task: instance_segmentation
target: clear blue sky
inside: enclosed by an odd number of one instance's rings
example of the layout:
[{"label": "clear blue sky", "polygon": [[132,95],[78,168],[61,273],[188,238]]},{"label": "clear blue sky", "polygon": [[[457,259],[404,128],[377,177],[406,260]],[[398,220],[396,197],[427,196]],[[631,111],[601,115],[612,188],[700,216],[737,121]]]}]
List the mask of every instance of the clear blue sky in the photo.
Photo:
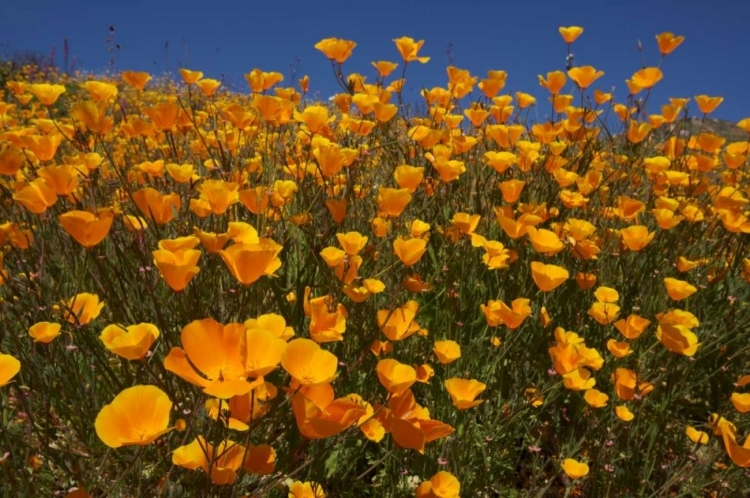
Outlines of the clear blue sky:
[{"label": "clear blue sky", "polygon": [[[353,56],[345,65],[345,72],[361,72],[374,80],[373,60],[400,60],[392,39],[403,35],[426,40],[421,54],[433,57],[425,67],[415,64],[407,72],[407,91],[445,84],[449,48],[453,64],[483,77],[487,69],[503,69],[509,73],[507,91],[523,90],[545,100],[549,94],[538,84],[537,75],[564,68],[565,46],[558,32],[558,26],[579,25],[586,31],[573,46],[576,65],[593,65],[607,74],[594,86],[606,90],[616,86],[616,95],[623,99],[627,93],[624,80],[642,65],[635,45],[642,40],[647,65],[656,65],[659,56],[654,35],[667,30],[686,36],[686,41],[663,62],[664,78],[656,87],[650,101],[663,105],[669,97],[690,97],[702,93],[726,97],[714,116],[735,121],[750,116],[750,0],[612,0],[536,1],[355,0],[341,1],[313,0],[232,1],[160,0],[1,0],[0,5],[0,52],[37,51],[49,54],[54,45],[59,65],[63,59],[63,41],[66,37],[79,68],[99,72],[107,67],[112,56],[118,69],[144,70],[157,73],[182,67],[203,70],[207,77],[226,77],[240,89],[248,89],[241,75],[256,67],[285,73],[288,82],[293,68],[311,77],[311,90],[325,97],[338,91],[326,58],[312,46],[323,38],[333,36],[357,41]],[[114,41],[122,47],[108,52],[109,25],[115,26]],[[539,113],[548,112],[546,101]]]}]

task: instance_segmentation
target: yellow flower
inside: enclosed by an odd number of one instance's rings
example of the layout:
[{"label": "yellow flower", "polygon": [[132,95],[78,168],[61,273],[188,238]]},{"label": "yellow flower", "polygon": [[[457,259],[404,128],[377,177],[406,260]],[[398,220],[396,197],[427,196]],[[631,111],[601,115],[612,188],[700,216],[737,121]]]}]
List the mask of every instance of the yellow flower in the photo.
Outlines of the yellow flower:
[{"label": "yellow flower", "polygon": [[39,84],[32,84],[28,86],[28,92],[32,94],[41,102],[46,106],[51,106],[57,101],[60,95],[66,91],[66,86],[54,84],[41,83]]},{"label": "yellow flower", "polygon": [[356,42],[333,37],[324,39],[316,43],[314,47],[319,50],[328,58],[341,64],[351,56],[352,50],[357,46]]},{"label": "yellow flower", "polygon": [[427,63],[430,59],[430,57],[421,57],[417,54],[424,44],[424,40],[415,41],[413,38],[407,37],[402,37],[392,40],[395,42],[397,49],[405,62],[417,61],[421,63]]},{"label": "yellow flower", "polygon": [[461,357],[461,348],[457,342],[450,340],[444,340],[442,341],[435,341],[433,350],[441,364],[449,364]]},{"label": "yellow flower", "polygon": [[589,466],[585,463],[569,458],[564,460],[562,465],[564,472],[572,479],[579,479],[588,475],[589,471]]},{"label": "yellow flower", "polygon": [[61,325],[56,323],[46,322],[38,322],[29,328],[29,334],[34,340],[34,342],[49,343],[56,337],[60,335]]},{"label": "yellow flower", "polygon": [[560,27],[559,31],[565,42],[569,44],[573,43],[583,32],[583,28],[576,26],[571,26],[569,27]]},{"label": "yellow flower", "polygon": [[98,436],[108,447],[115,448],[130,445],[147,445],[170,430],[169,426],[169,415],[172,407],[172,403],[166,394],[157,387],[148,385],[136,385],[119,393],[110,404],[104,406],[100,411],[95,420],[95,429]]},{"label": "yellow flower", "polygon": [[82,246],[86,248],[90,248],[95,246],[101,242],[108,234],[114,219],[114,215],[111,210],[103,209],[96,215],[87,211],[70,211],[59,216],[58,219],[64,230],[69,234]]},{"label": "yellow flower", "polygon": [[16,374],[20,371],[21,363],[16,358],[9,354],[0,353],[0,387],[7,385]]},{"label": "yellow flower", "polygon": [[153,343],[160,335],[159,329],[155,325],[148,323],[139,323],[141,324],[125,327],[115,324],[110,325],[104,328],[101,333],[100,339],[108,350],[117,355],[130,360],[137,360],[144,357]]},{"label": "yellow flower", "polygon": [[668,55],[672,52],[684,41],[685,37],[683,36],[676,36],[671,32],[663,32],[656,36],[660,53],[664,56]]},{"label": "yellow flower", "polygon": [[433,476],[429,481],[422,482],[416,489],[416,498],[459,498],[461,486],[459,480],[454,476],[448,472],[444,471],[440,471]]},{"label": "yellow flower", "polygon": [[71,324],[86,325],[98,317],[105,304],[99,301],[98,295],[87,293],[80,293],[66,302],[52,306],[54,310],[62,313],[65,319]]},{"label": "yellow flower", "polygon": [[673,278],[665,278],[664,283],[668,294],[670,298],[676,301],[680,301],[685,299],[693,294],[697,291],[696,287],[687,282]]},{"label": "yellow flower", "polygon": [[452,402],[455,407],[462,410],[477,406],[483,402],[483,400],[475,400],[476,397],[486,389],[486,384],[473,379],[470,380],[458,378],[451,378],[445,381],[445,387],[451,397]]}]

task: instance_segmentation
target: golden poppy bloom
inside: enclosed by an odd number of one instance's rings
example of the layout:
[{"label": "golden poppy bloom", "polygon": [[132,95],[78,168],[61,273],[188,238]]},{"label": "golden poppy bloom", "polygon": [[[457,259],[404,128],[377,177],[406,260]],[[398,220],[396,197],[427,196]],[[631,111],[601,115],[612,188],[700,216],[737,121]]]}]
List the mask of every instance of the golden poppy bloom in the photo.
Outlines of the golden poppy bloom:
[{"label": "golden poppy bloom", "polygon": [[585,392],[584,396],[584,400],[591,406],[595,408],[601,408],[605,407],[609,399],[608,395],[596,389],[590,389]]},{"label": "golden poppy bloom", "polygon": [[199,71],[194,71],[184,68],[180,68],[179,72],[185,84],[190,85],[198,82],[203,76],[203,72]]},{"label": "golden poppy bloom", "polygon": [[[255,388],[249,393],[245,395],[235,396],[226,401],[217,399],[210,399],[206,401],[205,407],[210,417],[215,420],[220,420],[229,428],[233,430],[246,431],[250,429],[249,422],[256,420],[266,414],[271,408],[269,401],[277,396],[278,390],[271,382],[267,382]],[[220,407],[222,411],[229,410],[229,417],[220,416]]]},{"label": "golden poppy bloom", "polygon": [[688,425],[685,432],[688,437],[693,443],[698,444],[707,444],[709,441],[709,436],[706,432],[697,430],[693,426]]},{"label": "golden poppy bloom", "polygon": [[678,324],[673,325],[664,323],[657,327],[656,335],[659,340],[666,348],[675,353],[690,357],[694,355],[701,344],[696,334],[691,331],[688,327]]},{"label": "golden poppy bloom", "polygon": [[532,274],[532,277],[537,286],[544,292],[549,292],[562,284],[566,280],[569,278],[569,274],[566,269],[555,265],[547,265],[540,262],[531,262],[530,266]]},{"label": "golden poppy bloom", "polygon": [[71,211],[63,214],[58,217],[59,222],[65,231],[70,235],[81,245],[86,248],[90,248],[95,246],[102,242],[109,232],[114,219],[114,215],[111,210],[103,209],[96,215],[87,211]]},{"label": "golden poppy bloom", "polygon": [[564,244],[554,232],[544,229],[538,229],[530,225],[526,230],[531,243],[536,252],[543,254],[547,256],[551,256],[558,253],[564,249]]},{"label": "golden poppy bloom", "polygon": [[33,84],[29,85],[27,91],[33,95],[44,105],[49,107],[57,101],[60,95],[66,91],[65,85],[42,83],[38,84]]},{"label": "golden poppy bloom", "polygon": [[397,238],[393,243],[394,252],[405,266],[410,267],[418,262],[426,251],[427,241],[421,238],[413,238],[409,239]]},{"label": "golden poppy bloom", "polygon": [[427,63],[430,59],[430,57],[421,57],[417,54],[424,44],[424,40],[415,41],[413,38],[407,37],[402,37],[394,40],[396,47],[403,59],[406,63],[414,61],[417,61],[421,63]]},{"label": "golden poppy bloom", "polygon": [[724,98],[719,96],[713,97],[703,94],[701,95],[695,96],[695,100],[700,110],[704,114],[710,114],[723,102]]},{"label": "golden poppy bloom", "polygon": [[377,375],[380,382],[390,393],[397,394],[402,392],[408,389],[416,382],[417,378],[416,370],[409,365],[405,365],[394,359],[385,359],[379,361],[376,368]]},{"label": "golden poppy bloom", "polygon": [[129,360],[137,360],[144,357],[154,342],[160,335],[159,329],[155,325],[148,323],[140,323],[140,324],[123,327],[122,325],[114,324],[108,326],[103,329],[100,335],[100,339],[108,350],[113,353]]},{"label": "golden poppy bloom", "polygon": [[672,52],[685,40],[685,36],[677,36],[671,32],[664,32],[656,35],[656,39],[658,44],[659,50],[662,56],[666,56]]},{"label": "golden poppy bloom", "polygon": [[314,386],[304,386],[293,392],[291,387],[286,390],[292,394],[291,402],[298,429],[303,436],[312,439],[321,439],[333,436],[357,424],[360,418],[366,415],[366,407],[362,399],[356,395],[351,395],[344,398],[335,399],[333,388],[329,384],[325,383]]},{"label": "golden poppy bloom", "polygon": [[12,195],[13,199],[22,205],[31,212],[37,214],[41,214],[56,203],[58,198],[56,192],[47,182],[44,178],[37,178],[17,192]]},{"label": "golden poppy bloom", "polygon": [[229,206],[239,202],[239,184],[232,182],[228,182],[221,180],[204,180],[197,189],[200,194],[200,199],[208,202],[211,212],[218,215],[225,213]]},{"label": "golden poppy bloom", "polygon": [[336,373],[338,361],[336,356],[320,347],[315,341],[304,338],[298,338],[289,342],[281,358],[281,364],[284,369],[295,381],[304,386],[313,386],[326,383],[333,379]]},{"label": "golden poppy bloom", "polygon": [[345,253],[351,256],[355,256],[364,248],[368,241],[368,237],[363,235],[358,232],[349,232],[345,234],[337,233],[336,236],[338,241]]},{"label": "golden poppy bloom", "polygon": [[600,325],[606,325],[615,321],[619,315],[620,307],[611,303],[597,302],[592,304],[591,308],[588,311],[588,315],[595,319]]},{"label": "golden poppy bloom", "polygon": [[133,193],[133,200],[142,213],[149,219],[160,225],[164,225],[173,219],[176,211],[178,211],[181,205],[181,199],[179,195],[175,193],[163,194],[155,189],[150,187],[146,187]]},{"label": "golden poppy bloom", "polygon": [[16,374],[20,371],[21,363],[16,358],[9,354],[0,353],[0,387],[7,385]]},{"label": "golden poppy bloom", "polygon": [[556,71],[552,72],[548,72],[546,80],[542,75],[538,75],[539,84],[543,87],[547,89],[553,96],[558,94],[564,87],[567,80],[565,74],[561,71]]},{"label": "golden poppy bloom", "polygon": [[424,454],[425,444],[448,435],[456,431],[453,427],[439,421],[430,419],[428,411],[416,403],[412,390],[408,389],[397,394],[392,394],[388,401],[388,407],[379,412],[379,419],[383,421],[383,425],[386,431],[390,432],[396,445],[403,448],[412,448]]},{"label": "golden poppy bloom", "polygon": [[164,360],[164,368],[188,382],[202,388],[205,394],[223,399],[228,399],[234,396],[246,394],[263,382],[262,378],[250,381],[242,345],[248,348],[252,346],[247,343],[245,326],[240,323],[221,324],[211,318],[191,322],[182,329],[181,340],[183,347],[173,347]]},{"label": "golden poppy bloom", "polygon": [[569,27],[560,27],[559,32],[566,43],[570,44],[574,42],[583,32],[583,28],[578,26],[571,26]]},{"label": "golden poppy bloom", "polygon": [[649,67],[638,70],[632,77],[630,81],[637,86],[643,89],[650,89],[658,83],[663,77],[663,72],[657,67]]},{"label": "golden poppy bloom", "polygon": [[141,72],[131,71],[123,71],[121,75],[123,80],[129,85],[138,91],[142,91],[146,85],[152,78],[150,74],[146,72]]},{"label": "golden poppy bloom", "polygon": [[131,445],[148,445],[162,435],[170,431],[169,424],[169,415],[172,407],[172,403],[166,393],[155,386],[147,385],[136,385],[119,393],[110,404],[104,406],[97,415],[95,422],[95,429],[98,436],[108,447],[115,448]]},{"label": "golden poppy bloom", "polygon": [[172,453],[172,464],[192,470],[200,469],[208,475],[212,483],[219,485],[228,485],[235,482],[238,472],[243,466],[248,473],[256,475],[255,469],[260,463],[261,475],[273,472],[276,456],[275,452],[270,446],[264,445],[255,446],[251,444],[247,448],[229,439],[223,440],[215,447],[200,435],[189,444],[176,448]]},{"label": "golden poppy bloom", "polygon": [[580,89],[585,90],[596,80],[605,74],[603,71],[598,71],[592,66],[583,66],[581,67],[575,67],[569,70],[568,71],[568,76],[577,84]]},{"label": "golden poppy bloom", "polygon": [[445,381],[444,385],[450,396],[453,404],[457,409],[462,410],[477,406],[483,402],[483,400],[475,400],[476,396],[482,393],[486,388],[486,384],[473,379],[451,378]]},{"label": "golden poppy bloom", "polygon": [[525,298],[518,298],[513,301],[510,308],[501,300],[496,301],[490,300],[486,305],[482,304],[480,307],[484,314],[489,326],[495,327],[502,323],[512,330],[518,328],[527,317],[531,315],[530,300]]},{"label": "golden poppy bloom", "polygon": [[104,101],[105,102],[117,96],[118,92],[116,85],[99,81],[86,81],[82,86],[88,91],[89,95],[93,101],[98,102]]},{"label": "golden poppy bloom", "polygon": [[327,496],[322,486],[316,482],[310,481],[303,482],[299,481],[294,481],[289,487],[288,498],[326,498]]},{"label": "golden poppy bloom", "polygon": [[447,471],[441,471],[436,474],[428,481],[423,482],[416,488],[416,498],[459,498],[461,486],[459,480]]},{"label": "golden poppy bloom", "polygon": [[441,364],[448,364],[453,362],[461,357],[461,350],[460,346],[457,342],[450,340],[444,340],[442,341],[435,341],[433,350]]},{"label": "golden poppy bloom", "polygon": [[671,299],[678,301],[685,299],[696,292],[697,288],[689,283],[688,282],[672,278],[665,278],[664,283],[668,294]]},{"label": "golden poppy bloom", "polygon": [[387,309],[382,309],[377,312],[377,320],[383,334],[391,341],[399,341],[407,338],[420,330],[420,326],[415,320],[419,305],[416,301],[411,300],[403,305],[393,310]]},{"label": "golden poppy bloom", "polygon": [[96,294],[84,293],[80,293],[66,302],[54,305],[52,310],[62,313],[65,320],[72,324],[85,325],[97,318],[104,306],[104,302],[100,302],[99,298]]},{"label": "golden poppy bloom", "polygon": [[68,196],[75,191],[79,184],[79,172],[73,165],[56,165],[40,168],[36,171],[40,178],[44,178],[49,186],[55,190],[58,196]]},{"label": "golden poppy bloom", "polygon": [[233,244],[226,249],[217,251],[234,277],[244,285],[250,285],[265,275],[271,276],[280,268],[282,263],[278,256],[283,247],[271,240],[265,238],[254,244]]},{"label": "golden poppy bloom", "polygon": [[562,465],[564,472],[572,479],[579,479],[585,477],[589,472],[589,468],[588,464],[569,458],[564,460]]},{"label": "golden poppy bloom", "polygon": [[613,324],[620,333],[628,339],[633,340],[638,338],[645,330],[651,322],[646,319],[634,314],[630,314],[626,319],[620,319]]},{"label": "golden poppy bloom", "polygon": [[353,49],[357,46],[356,42],[332,37],[321,40],[313,46],[323,53],[327,58],[340,64],[346,61],[351,55]]},{"label": "golden poppy bloom", "polygon": [[201,255],[200,251],[189,248],[183,248],[174,250],[160,249],[152,251],[154,262],[160,273],[169,287],[176,292],[180,292],[185,289],[191,280],[200,270],[197,263]]},{"label": "golden poppy bloom", "polygon": [[625,422],[628,422],[633,420],[635,416],[628,408],[627,406],[623,405],[618,405],[615,409],[616,416]]},{"label": "golden poppy bloom", "polygon": [[46,322],[38,322],[29,328],[29,334],[34,340],[34,342],[49,343],[55,338],[60,335],[61,325],[56,323]]},{"label": "golden poppy bloom", "polygon": [[647,226],[637,225],[633,225],[624,229],[620,230],[620,235],[623,245],[632,251],[640,251],[650,243],[654,239],[655,232],[649,233]]}]

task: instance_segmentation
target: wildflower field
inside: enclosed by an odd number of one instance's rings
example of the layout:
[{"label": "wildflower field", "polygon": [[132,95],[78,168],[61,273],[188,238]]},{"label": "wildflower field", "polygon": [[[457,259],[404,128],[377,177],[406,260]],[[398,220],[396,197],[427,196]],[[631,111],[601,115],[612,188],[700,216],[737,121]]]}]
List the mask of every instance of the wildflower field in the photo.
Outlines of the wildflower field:
[{"label": "wildflower field", "polygon": [[[498,68],[482,76],[449,65],[443,86],[424,87],[421,106],[410,106],[402,91],[412,65],[430,63],[421,41],[399,37],[388,60],[373,62],[371,74],[348,74],[345,61],[356,54],[356,42],[329,37],[315,45],[342,91],[327,102],[310,98],[308,77],[285,83],[284,74],[254,69],[245,75],[250,92],[230,92],[195,68],[168,82],[133,70],[95,79],[27,68],[4,73],[0,97],[0,496],[87,497],[361,497],[750,496],[750,161],[750,117],[736,124],[734,141],[702,127],[723,98],[707,94],[658,102],[648,98],[684,38],[665,31],[644,47],[645,63],[616,95],[595,87],[602,71],[588,64],[544,73],[533,93],[504,93],[507,74]],[[586,41],[579,27],[561,28],[561,51]]]}]

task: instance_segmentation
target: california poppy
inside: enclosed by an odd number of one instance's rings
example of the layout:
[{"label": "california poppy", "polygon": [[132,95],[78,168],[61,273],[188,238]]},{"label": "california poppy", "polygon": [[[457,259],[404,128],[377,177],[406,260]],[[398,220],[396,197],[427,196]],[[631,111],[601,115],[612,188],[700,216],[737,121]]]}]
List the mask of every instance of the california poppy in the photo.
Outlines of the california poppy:
[{"label": "california poppy", "polygon": [[108,447],[115,448],[130,445],[148,445],[162,435],[170,431],[169,424],[169,415],[172,407],[172,403],[164,392],[155,386],[145,385],[136,385],[120,392],[110,404],[104,406],[97,415],[95,422],[95,429],[98,436]]}]

